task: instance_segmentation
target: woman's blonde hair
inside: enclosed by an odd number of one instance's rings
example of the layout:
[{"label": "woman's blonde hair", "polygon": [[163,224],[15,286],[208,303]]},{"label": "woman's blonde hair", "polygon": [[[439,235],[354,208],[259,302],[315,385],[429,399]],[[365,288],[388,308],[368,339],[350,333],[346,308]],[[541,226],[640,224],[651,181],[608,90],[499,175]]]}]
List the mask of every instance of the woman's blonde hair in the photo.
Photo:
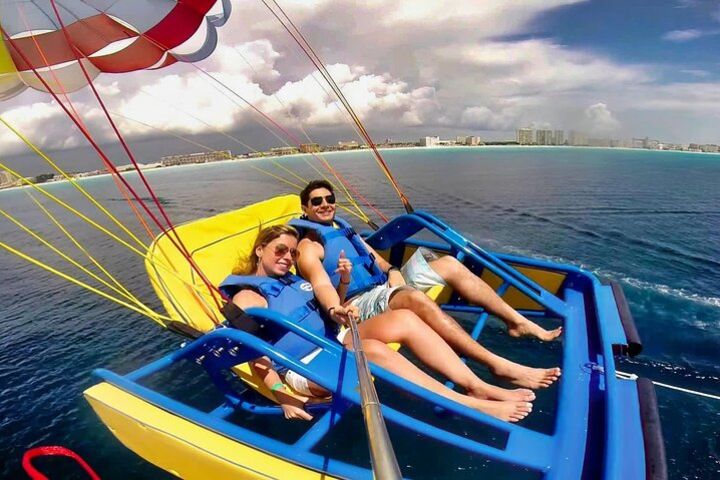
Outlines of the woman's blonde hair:
[{"label": "woman's blonde hair", "polygon": [[275,225],[264,228],[260,231],[247,258],[240,259],[232,272],[234,275],[251,275],[255,273],[259,260],[256,251],[258,247],[263,247],[283,235],[289,235],[299,240],[299,234],[297,230],[291,226],[282,224],[284,225]]}]

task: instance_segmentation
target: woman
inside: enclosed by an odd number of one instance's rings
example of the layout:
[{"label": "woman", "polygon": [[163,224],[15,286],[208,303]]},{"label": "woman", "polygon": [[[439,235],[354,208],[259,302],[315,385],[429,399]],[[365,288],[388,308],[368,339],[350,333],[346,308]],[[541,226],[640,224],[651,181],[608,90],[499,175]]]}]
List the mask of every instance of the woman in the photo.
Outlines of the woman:
[{"label": "woman", "polygon": [[[402,377],[442,396],[472,408],[511,422],[519,421],[531,412],[534,395],[529,389],[507,390],[492,386],[480,380],[436,333],[409,310],[393,310],[380,314],[361,323],[358,328],[364,352],[370,361]],[[256,240],[248,264],[237,272],[282,281],[283,285],[295,285],[294,277],[290,272],[297,255],[298,232],[283,224],[262,229]],[[294,395],[283,383],[280,376],[266,356],[252,362],[252,366],[276,396],[287,418],[313,419],[302,407],[306,400],[313,397],[326,397],[329,393],[324,388],[289,371],[285,375],[285,380],[303,396]],[[233,303],[242,309],[269,306],[268,296],[252,288],[242,288],[248,277],[235,277],[242,280],[234,281],[230,278],[220,287],[231,293]],[[421,370],[400,354],[386,345],[396,341],[410,349],[423,363],[440,373],[468,392],[464,395],[448,388]],[[344,325],[353,313],[353,307],[336,306],[326,313],[334,322]],[[341,276],[339,295],[344,297],[342,289],[349,282],[352,265],[342,257],[337,268]],[[339,339],[345,347],[352,348],[352,336],[340,334]],[[308,291],[308,282],[304,282],[296,292]],[[241,286],[232,291],[231,285]],[[303,361],[311,361],[306,357]]]}]

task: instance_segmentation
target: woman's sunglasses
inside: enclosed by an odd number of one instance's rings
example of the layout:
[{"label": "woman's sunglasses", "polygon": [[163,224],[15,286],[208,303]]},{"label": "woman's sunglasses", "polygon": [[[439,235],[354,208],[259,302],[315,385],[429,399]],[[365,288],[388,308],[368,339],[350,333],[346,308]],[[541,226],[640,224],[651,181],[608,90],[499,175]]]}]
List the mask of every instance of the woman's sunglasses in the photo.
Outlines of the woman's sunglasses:
[{"label": "woman's sunglasses", "polygon": [[333,205],[336,203],[336,199],[334,194],[329,194],[331,195],[323,196],[319,196],[310,198],[310,202],[312,206],[320,206],[323,202],[323,198],[329,205]]},{"label": "woman's sunglasses", "polygon": [[274,252],[277,257],[283,257],[289,252],[292,259],[295,260],[297,257],[297,248],[291,248],[283,244],[276,244]]}]

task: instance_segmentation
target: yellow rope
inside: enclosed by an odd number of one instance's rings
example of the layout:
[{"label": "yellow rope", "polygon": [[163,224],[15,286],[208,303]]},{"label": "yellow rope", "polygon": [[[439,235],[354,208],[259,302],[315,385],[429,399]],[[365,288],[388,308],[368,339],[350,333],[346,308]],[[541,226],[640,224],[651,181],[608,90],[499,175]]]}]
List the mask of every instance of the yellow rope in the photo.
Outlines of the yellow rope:
[{"label": "yellow rope", "polygon": [[[124,293],[94,273],[60,250],[49,242],[42,238],[35,232],[26,226],[21,222],[0,208],[0,213],[26,233],[44,245],[63,259],[89,276],[123,297],[137,305],[137,307],[148,312],[148,316],[153,315],[157,314],[133,296],[129,297]],[[120,303],[119,299],[113,297],[113,300]]]},{"label": "yellow rope", "polygon": [[191,284],[182,278],[173,270],[161,262],[157,262],[147,256],[147,251],[143,252],[132,246],[86,216],[70,205],[64,202],[42,188],[36,185],[15,171],[0,162],[0,168],[4,169],[20,180],[24,183],[38,191],[76,215],[90,225],[104,233],[132,252],[149,261],[154,265],[158,266],[178,279],[178,280],[199,291],[199,288]]},{"label": "yellow rope", "polygon": [[71,176],[64,171],[43,152],[36,147],[28,138],[23,135],[5,120],[0,115],[0,121],[38,155],[56,170],[80,192],[95,206],[103,213],[107,216],[123,231],[140,246],[147,250],[147,246],[110,212],[104,207],[91,195]]},{"label": "yellow rope", "polygon": [[113,297],[101,291],[54,268],[0,241],[0,247],[5,249],[23,259],[66,280],[101,296],[149,318],[164,326],[163,320],[168,321],[173,321],[168,317],[154,311],[152,316],[145,311],[135,306]]},{"label": "yellow rope", "polygon": [[138,299],[120,282],[106,269],[94,257],[54,216],[47,208],[28,191],[27,194],[39,208],[56,226],[93,264],[115,284],[118,288],[124,292],[126,297],[138,304],[142,304],[142,302]]}]

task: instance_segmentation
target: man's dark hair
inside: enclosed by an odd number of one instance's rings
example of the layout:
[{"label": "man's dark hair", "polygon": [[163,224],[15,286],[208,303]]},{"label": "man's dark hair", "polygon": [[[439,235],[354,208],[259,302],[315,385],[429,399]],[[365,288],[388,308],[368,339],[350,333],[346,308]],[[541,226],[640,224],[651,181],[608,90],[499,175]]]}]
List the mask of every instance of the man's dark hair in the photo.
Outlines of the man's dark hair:
[{"label": "man's dark hair", "polygon": [[300,198],[302,206],[307,206],[310,199],[310,194],[314,189],[324,188],[328,190],[332,193],[334,192],[332,185],[326,180],[319,179],[310,181],[306,187],[300,192]]}]

